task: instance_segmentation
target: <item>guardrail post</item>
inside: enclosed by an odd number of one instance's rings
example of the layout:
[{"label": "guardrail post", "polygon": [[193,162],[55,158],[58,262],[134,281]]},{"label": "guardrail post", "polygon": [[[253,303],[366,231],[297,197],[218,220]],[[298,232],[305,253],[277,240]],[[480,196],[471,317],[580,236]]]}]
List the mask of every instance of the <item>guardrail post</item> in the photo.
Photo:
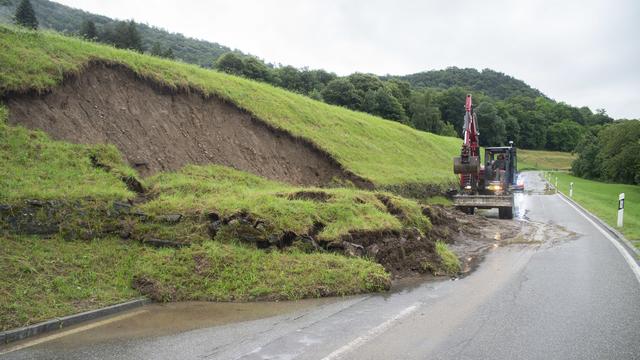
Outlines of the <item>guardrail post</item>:
[{"label": "guardrail post", "polygon": [[617,225],[619,227],[623,227],[623,223],[624,203],[625,195],[624,193],[620,193],[619,196],[618,210]]},{"label": "guardrail post", "polygon": [[572,199],[573,195],[573,184],[575,183],[571,182],[570,185],[569,191],[569,195]]}]

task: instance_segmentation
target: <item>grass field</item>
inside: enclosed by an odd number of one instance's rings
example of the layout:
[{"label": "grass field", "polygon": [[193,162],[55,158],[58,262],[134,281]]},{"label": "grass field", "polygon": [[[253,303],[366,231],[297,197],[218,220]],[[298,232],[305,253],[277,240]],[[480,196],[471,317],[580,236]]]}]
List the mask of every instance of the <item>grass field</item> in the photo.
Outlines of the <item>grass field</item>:
[{"label": "grass field", "polygon": [[[149,229],[176,240],[196,242],[190,247],[160,250],[144,246],[133,240],[124,241],[113,237],[88,240],[58,236],[47,238],[14,235],[0,231],[0,331],[119,302],[140,296],[133,283],[142,279],[149,288],[143,293],[161,301],[197,300],[242,301],[260,299],[291,299],[380,291],[388,288],[390,277],[382,266],[369,260],[328,253],[305,253],[298,249],[264,251],[235,241],[213,241],[190,230],[191,223],[185,222],[186,228]],[[319,189],[294,187],[221,166],[189,166],[176,173],[162,173],[144,181],[151,199],[137,206],[150,216],[177,213],[196,218],[212,211],[224,216],[244,211],[267,222],[274,234],[290,229],[300,234],[307,233],[318,221],[326,225],[317,237],[330,242],[352,231],[398,230],[407,227],[415,227],[426,233],[430,227],[429,219],[423,215],[417,202],[389,194],[346,188]],[[135,175],[123,161],[119,152],[114,147],[78,145],[52,140],[44,133],[8,125],[4,122],[5,110],[0,105],[0,167],[4,172],[0,180],[0,205],[17,204],[29,199],[57,200],[108,205],[110,201],[131,199],[136,196],[122,182],[121,177]],[[443,243],[437,250],[443,258],[443,269],[433,269],[444,273],[455,270],[455,259]],[[392,204],[404,214],[401,218],[391,215],[379,195],[385,195]],[[93,227],[83,219],[64,219],[73,224]],[[95,157],[109,168],[94,166],[90,157]],[[141,222],[140,227],[150,226],[148,222]]]},{"label": "grass field", "polygon": [[43,31],[35,32],[0,25],[0,95],[11,92],[44,91],[55,86],[63,80],[65,74],[78,73],[91,61],[99,60],[126,65],[142,77],[175,89],[196,89],[206,94],[213,94],[228,100],[263,120],[296,136],[308,139],[329,153],[347,169],[379,185],[413,183],[446,184],[456,181],[451,169],[451,157],[459,151],[460,140],[419,131],[392,121],[330,105],[265,84],[178,62],[153,57]]},{"label": "grass field", "polygon": [[518,149],[518,168],[520,171],[529,170],[570,170],[571,164],[576,157],[574,154],[564,152],[533,150]]},{"label": "grass field", "polygon": [[164,301],[192,300],[245,301],[259,299],[283,300],[332,295],[341,295],[384,290],[389,287],[389,276],[380,265],[366,260],[325,253],[307,254],[295,251],[285,252],[266,252],[253,248],[211,242],[177,250],[173,249],[159,250],[142,246],[137,243],[113,238],[87,241],[81,240],[65,240],[58,237],[44,240],[38,237],[0,235],[0,245],[3,250],[0,254],[0,331],[6,330],[69,314],[113,304],[141,296],[132,286],[135,279],[145,279],[152,287],[147,294],[157,300]]},{"label": "grass field", "polygon": [[624,192],[626,197],[625,202],[624,227],[618,229],[631,241],[640,248],[640,186],[632,185],[606,183],[579,178],[563,172],[555,172],[551,174],[558,177],[558,189],[565,194],[569,195],[569,183],[574,182],[574,188],[573,199],[590,211],[599,217],[612,227],[616,228],[617,217],[618,195]]}]

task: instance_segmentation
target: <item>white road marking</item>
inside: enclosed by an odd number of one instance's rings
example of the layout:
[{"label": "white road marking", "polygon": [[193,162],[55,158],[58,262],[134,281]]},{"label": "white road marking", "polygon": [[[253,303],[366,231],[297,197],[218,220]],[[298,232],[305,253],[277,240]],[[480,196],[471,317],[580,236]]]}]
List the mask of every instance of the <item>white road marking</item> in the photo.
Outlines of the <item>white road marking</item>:
[{"label": "white road marking", "polygon": [[628,251],[614,238],[605,230],[599,225],[570,202],[560,195],[557,196],[570,206],[583,217],[588,221],[601,233],[614,245],[623,257],[630,267],[634,273],[637,280],[640,284],[640,267]]},{"label": "white road marking", "polygon": [[394,323],[399,321],[416,311],[419,307],[420,303],[415,303],[400,312],[390,319],[371,329],[366,333],[334,351],[321,360],[334,360],[342,358],[346,354],[356,349],[374,338],[384,332],[391,327]]},{"label": "white road marking", "polygon": [[138,310],[133,312],[117,316],[78,327],[33,340],[8,348],[4,350],[0,351],[0,355],[3,355],[50,341],[66,336],[91,329],[127,318],[135,316],[148,311],[149,310]]}]

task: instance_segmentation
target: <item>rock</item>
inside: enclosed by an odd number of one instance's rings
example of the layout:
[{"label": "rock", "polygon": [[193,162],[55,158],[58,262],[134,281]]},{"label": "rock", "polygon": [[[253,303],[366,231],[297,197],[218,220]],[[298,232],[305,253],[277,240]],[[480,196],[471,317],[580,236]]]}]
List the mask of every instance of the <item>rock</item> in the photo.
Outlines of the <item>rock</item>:
[{"label": "rock", "polygon": [[211,212],[207,214],[208,219],[212,222],[220,221],[220,217],[217,213],[213,212]]},{"label": "rock", "polygon": [[216,221],[211,222],[208,227],[208,232],[211,238],[213,239],[216,235],[222,226],[222,221],[218,220],[214,220]]},{"label": "rock", "polygon": [[125,184],[129,190],[139,194],[141,194],[145,192],[145,190],[142,184],[139,180],[132,176],[126,176],[121,178],[121,179]]},{"label": "rock", "polygon": [[143,243],[144,244],[150,245],[156,247],[167,247],[178,248],[183,247],[188,245],[187,243],[183,243],[174,241],[152,238],[150,239],[144,240]]},{"label": "rock", "polygon": [[356,257],[361,257],[365,253],[364,248],[362,245],[357,244],[346,241],[342,241],[344,242],[342,243],[345,255]]},{"label": "rock", "polygon": [[179,214],[170,214],[168,215],[161,215],[156,217],[157,220],[163,222],[173,224],[179,223],[183,215]]},{"label": "rock", "polygon": [[26,203],[29,205],[37,207],[42,207],[46,205],[46,202],[39,200],[26,200]]},{"label": "rock", "polygon": [[377,244],[373,244],[367,247],[365,252],[367,256],[373,259],[375,259],[377,255],[380,250],[379,246]]},{"label": "rock", "polygon": [[118,214],[129,214],[131,211],[131,205],[128,203],[117,201],[116,200],[113,204],[113,208],[117,215]]}]

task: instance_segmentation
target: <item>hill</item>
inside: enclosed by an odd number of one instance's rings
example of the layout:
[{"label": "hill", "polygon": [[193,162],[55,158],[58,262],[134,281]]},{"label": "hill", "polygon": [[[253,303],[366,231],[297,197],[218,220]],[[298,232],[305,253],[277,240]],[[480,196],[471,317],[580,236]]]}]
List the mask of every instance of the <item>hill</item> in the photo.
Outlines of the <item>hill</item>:
[{"label": "hill", "polygon": [[435,70],[400,76],[392,76],[395,78],[407,81],[413,86],[420,88],[431,88],[446,89],[454,87],[460,87],[471,90],[482,92],[492,97],[503,100],[515,96],[523,96],[533,98],[546,96],[538,90],[533,88],[521,80],[512,77],[503,73],[488,69],[484,69],[480,71],[470,68],[465,68],[449,67],[443,70]]},{"label": "hill", "polygon": [[457,258],[446,248],[460,232],[447,227],[456,220],[444,209],[430,207],[379,189],[436,193],[456,179],[450,172],[451,155],[459,148],[459,140],[417,131],[401,124],[327,104],[262,83],[209,70],[47,32],[0,26],[0,167],[5,171],[0,179],[0,241],[7,261],[0,262],[0,323],[3,330],[144,295],[158,301],[204,300],[241,301],[261,299],[276,300],[351,294],[389,289],[391,276],[420,273],[453,274],[461,270]]},{"label": "hill", "polygon": [[[171,92],[195,92],[204,97],[216,97],[232,104],[236,108],[247,113],[259,123],[289,135],[292,141],[302,139],[310,146],[327,155],[344,170],[378,187],[400,187],[415,184],[445,186],[456,180],[450,169],[451,157],[459,150],[460,140],[415,130],[402,124],[327,104],[265,84],[185,64],[148,56],[46,32],[30,32],[0,26],[0,44],[5,50],[0,55],[0,94],[39,92],[49,91],[71,74],[82,74],[91,61],[122,65],[140,79]],[[22,61],[26,54],[30,57],[30,62]],[[30,97],[22,97],[23,101],[30,102]]]},{"label": "hill", "polygon": [[[136,24],[141,35],[144,49],[148,51],[156,41],[161,44],[163,48],[171,48],[176,58],[189,63],[197,64],[204,67],[211,67],[214,60],[222,54],[232,50],[228,47],[212,42],[186,37],[182,34],[169,32],[165,30],[144,24]],[[79,34],[83,21],[90,20],[94,22],[99,33],[106,26],[112,24],[117,21],[108,17],[91,13],[46,0],[31,0],[39,22],[42,28],[55,30],[67,34]],[[0,4],[0,22],[10,24],[19,0],[2,0]]]}]

